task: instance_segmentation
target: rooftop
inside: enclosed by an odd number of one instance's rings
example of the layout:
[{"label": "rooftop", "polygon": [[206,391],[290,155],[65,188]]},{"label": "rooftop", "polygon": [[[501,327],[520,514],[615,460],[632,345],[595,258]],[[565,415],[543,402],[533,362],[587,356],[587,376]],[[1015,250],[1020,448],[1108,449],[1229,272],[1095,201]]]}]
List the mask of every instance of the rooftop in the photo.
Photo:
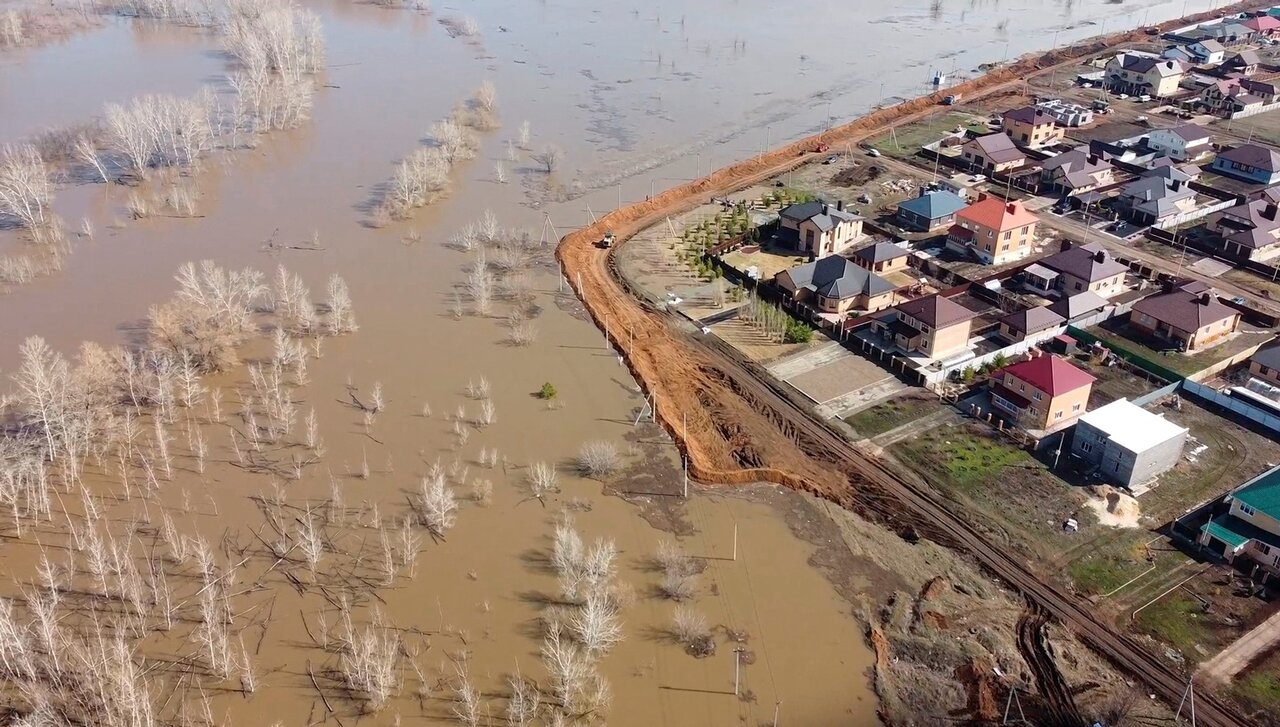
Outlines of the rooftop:
[{"label": "rooftop", "polygon": [[1270,533],[1229,513],[1215,516],[1200,529],[1205,532],[1230,546],[1234,550],[1238,550],[1252,540],[1257,540],[1265,543],[1273,547],[1280,547],[1280,536]]},{"label": "rooftop", "polygon": [[938,294],[909,301],[896,306],[897,310],[921,322],[934,328],[943,328],[970,320],[980,314]]},{"label": "rooftop", "polygon": [[967,204],[963,198],[952,192],[945,190],[937,190],[926,192],[914,198],[899,203],[899,209],[905,209],[927,219],[935,219],[952,215],[964,208]]},{"label": "rooftop", "polygon": [[1249,360],[1272,369],[1280,370],[1280,341],[1273,340],[1259,349]]},{"label": "rooftop", "polygon": [[1063,324],[1066,320],[1063,316],[1045,306],[1041,306],[1020,311],[1010,314],[1000,319],[1002,323],[1006,324],[1011,330],[1028,334],[1035,333]]},{"label": "rooftop", "polygon": [[1054,311],[1068,320],[1102,308],[1106,305],[1107,301],[1096,293],[1087,290],[1074,295],[1057,300],[1049,306],[1050,310]]},{"label": "rooftop", "polygon": [[998,197],[984,196],[958,213],[956,218],[968,221],[978,226],[1002,232],[1038,223],[1038,218],[1019,201],[1008,202]]},{"label": "rooftop", "polygon": [[1189,430],[1122,398],[1083,415],[1079,420],[1105,433],[1113,443],[1131,452],[1140,453],[1183,434]]},{"label": "rooftop", "polygon": [[1151,296],[1138,301],[1133,307],[1133,311],[1144,314],[1181,331],[1192,332],[1210,324],[1238,315],[1239,311],[1222,303],[1211,290],[1197,291],[1179,289],[1171,292]]},{"label": "rooftop", "polygon": [[1280,171],[1280,153],[1267,147],[1256,144],[1244,144],[1221,152],[1216,156],[1219,159],[1265,170],[1271,172]]},{"label": "rooftop", "polygon": [[1005,112],[1002,117],[1004,121],[1037,125],[1054,124],[1055,122],[1054,118],[1045,111],[1034,106],[1025,106],[1020,108],[1010,110]]},{"label": "rooftop", "polygon": [[882,241],[860,249],[853,254],[856,259],[874,263],[890,260],[909,255],[909,251],[903,247],[894,243]]},{"label": "rooftop", "polygon": [[1232,493],[1232,497],[1244,504],[1280,519],[1280,468],[1273,468],[1247,483],[1239,489]]},{"label": "rooftop", "polygon": [[1097,378],[1076,367],[1064,359],[1053,355],[1040,355],[1025,361],[1006,366],[1002,371],[1054,397],[1091,385]]},{"label": "rooftop", "polygon": [[997,132],[977,137],[967,143],[977,146],[985,157],[996,163],[1002,163],[1024,159],[1026,155],[1016,147],[1008,135],[1002,132]]},{"label": "rooftop", "polygon": [[1074,245],[1039,261],[1044,267],[1093,283],[1128,271],[1128,267],[1118,261],[1101,246],[1095,242],[1082,245]]},{"label": "rooftop", "polygon": [[825,298],[838,299],[852,298],[862,294],[874,296],[894,290],[896,286],[878,275],[858,266],[848,259],[837,256],[830,256],[780,272],[778,276],[787,275],[797,289],[806,288]]}]

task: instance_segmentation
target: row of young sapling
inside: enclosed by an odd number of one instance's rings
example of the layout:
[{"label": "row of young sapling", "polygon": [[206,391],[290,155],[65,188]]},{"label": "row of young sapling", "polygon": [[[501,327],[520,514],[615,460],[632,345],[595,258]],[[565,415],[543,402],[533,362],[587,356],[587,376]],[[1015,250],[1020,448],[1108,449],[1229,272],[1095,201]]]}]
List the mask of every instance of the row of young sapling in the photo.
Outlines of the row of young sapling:
[{"label": "row of young sapling", "polygon": [[[241,0],[188,16],[171,9],[145,8],[147,3],[129,3],[130,14],[158,13],[195,22],[218,33],[234,67],[227,80],[231,101],[208,87],[189,97],[151,93],[123,103],[107,103],[101,119],[41,133],[30,143],[0,149],[0,217],[15,220],[36,253],[0,258],[0,283],[18,284],[59,269],[68,248],[64,222],[51,210],[57,182],[90,181],[144,183],[152,170],[160,170],[149,190],[133,190],[125,204],[134,219],[153,215],[196,216],[198,191],[189,176],[207,154],[254,144],[261,133],[293,127],[308,119],[315,87],[314,76],[324,67],[324,42],[318,15],[285,0]],[[125,3],[104,5],[103,12],[125,12]],[[91,237],[92,228],[86,219],[79,233]]]},{"label": "row of young sapling", "polygon": [[782,343],[807,343],[812,340],[813,330],[808,324],[797,319],[776,304],[768,302],[753,294],[739,312],[739,318],[773,342]]}]

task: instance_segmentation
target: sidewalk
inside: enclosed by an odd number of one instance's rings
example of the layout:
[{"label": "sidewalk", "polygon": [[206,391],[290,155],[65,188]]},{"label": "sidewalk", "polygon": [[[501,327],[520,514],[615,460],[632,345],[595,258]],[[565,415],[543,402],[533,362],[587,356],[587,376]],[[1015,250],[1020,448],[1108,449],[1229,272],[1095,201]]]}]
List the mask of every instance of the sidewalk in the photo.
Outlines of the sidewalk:
[{"label": "sidewalk", "polygon": [[1280,613],[1276,613],[1253,630],[1239,638],[1216,656],[1202,664],[1199,671],[1204,676],[1223,682],[1229,682],[1256,658],[1280,641]]}]

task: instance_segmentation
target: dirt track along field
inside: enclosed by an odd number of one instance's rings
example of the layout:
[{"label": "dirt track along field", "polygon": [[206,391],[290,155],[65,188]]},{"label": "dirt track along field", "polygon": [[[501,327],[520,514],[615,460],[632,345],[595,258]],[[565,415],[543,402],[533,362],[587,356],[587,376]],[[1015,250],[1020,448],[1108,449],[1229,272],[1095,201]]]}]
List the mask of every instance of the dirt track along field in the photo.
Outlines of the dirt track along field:
[{"label": "dirt track along field", "polygon": [[[564,237],[556,251],[565,276],[655,402],[657,419],[671,434],[688,458],[690,475],[707,483],[727,485],[769,481],[812,493],[868,517],[906,537],[924,537],[972,556],[990,573],[1021,593],[1031,604],[1020,645],[1033,670],[1049,714],[1059,725],[1083,723],[1039,635],[1046,615],[1062,621],[1086,643],[1123,670],[1139,678],[1166,701],[1177,702],[1186,687],[1186,677],[1134,639],[1095,617],[1089,604],[1041,579],[1023,562],[989,540],[951,503],[945,501],[912,474],[890,470],[884,461],[863,455],[798,402],[765,372],[713,337],[701,335],[680,319],[638,302],[612,265],[612,256],[595,245],[607,230],[623,241],[665,218],[705,201],[761,182],[816,158],[818,145],[856,143],[896,123],[937,112],[941,93],[907,102],[721,170],[637,204],[616,209],[589,226]],[[1110,47],[1148,37],[1135,30],[1017,62],[945,92],[972,96],[997,92],[1031,73],[1072,63]],[[1198,695],[1197,714],[1201,724],[1226,726],[1246,724],[1224,703],[1206,692]]]}]

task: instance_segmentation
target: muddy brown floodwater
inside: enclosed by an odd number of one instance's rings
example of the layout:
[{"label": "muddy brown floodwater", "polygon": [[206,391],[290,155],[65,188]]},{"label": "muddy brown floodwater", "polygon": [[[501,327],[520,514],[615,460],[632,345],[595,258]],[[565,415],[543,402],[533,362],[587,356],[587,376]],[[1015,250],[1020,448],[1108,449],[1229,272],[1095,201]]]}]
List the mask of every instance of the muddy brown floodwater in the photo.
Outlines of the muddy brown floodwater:
[{"label": "muddy brown floodwater", "polygon": [[[336,481],[350,514],[332,528],[333,561],[374,548],[375,530],[357,525],[376,506],[383,517],[404,517],[407,498],[432,462],[457,463],[495,486],[492,506],[463,502],[457,525],[439,543],[426,539],[413,579],[402,576],[357,604],[365,621],[377,610],[413,643],[425,685],[410,671],[402,695],[372,721],[417,723],[450,718],[442,684],[458,651],[468,651],[471,675],[488,699],[504,694],[506,673],[541,675],[538,620],[557,590],[545,561],[554,524],[568,506],[585,538],[612,537],[621,551],[619,579],[635,589],[635,601],[623,611],[626,639],[603,660],[615,696],[607,720],[615,724],[771,724],[777,708],[783,725],[874,724],[876,705],[868,677],[871,656],[857,612],[808,562],[813,552],[771,507],[727,493],[676,500],[679,464],[660,432],[632,426],[641,403],[635,383],[560,286],[549,253],[558,235],[598,213],[897,97],[916,95],[936,68],[963,77],[981,64],[1125,25],[1164,19],[1207,3],[1050,2],[857,4],[824,0],[798,14],[758,0],[629,6],[569,0],[511,4],[488,0],[423,12],[328,0],[309,4],[322,15],[330,64],[308,125],[265,137],[254,149],[216,154],[197,174],[200,218],[128,220],[121,186],[63,185],[55,205],[72,230],[88,218],[98,233],[77,240],[63,270],[0,295],[0,372],[15,369],[19,341],[37,334],[68,354],[82,339],[119,344],[153,304],[170,295],[174,270],[187,259],[272,270],[279,262],[302,275],[318,294],[328,273],[339,270],[350,284],[360,331],[327,342],[298,393],[301,407],[316,410],[327,452],[296,481],[237,465],[225,430],[209,422],[210,466],[200,475],[186,458],[158,497],[184,532],[200,533],[234,563],[264,525],[263,498],[278,481],[298,508],[329,501]],[[150,92],[191,93],[204,83],[219,87],[228,68],[215,39],[194,29],[115,21],[58,44],[0,54],[0,142],[19,141],[44,128],[90,120],[107,103]],[[311,724],[325,713],[307,664],[338,714],[350,718],[356,708],[325,680],[337,661],[312,641],[327,603],[315,586],[294,588],[260,552],[237,571],[238,582],[266,584],[245,595],[261,688],[254,694],[218,693],[211,709],[223,725]],[[526,347],[509,346],[500,313],[454,319],[449,301],[473,257],[440,244],[485,210],[548,241],[534,279],[537,341]],[[502,128],[482,133],[479,157],[458,166],[449,197],[386,229],[370,229],[366,205],[401,157],[485,79],[497,86]],[[647,561],[664,534],[649,521],[674,525],[686,550],[708,564],[694,605],[720,630],[718,653],[698,660],[670,641],[671,602],[654,596],[659,578]],[[569,473],[580,444],[595,439],[614,441],[648,464],[638,482],[662,488],[643,509]],[[566,164],[548,179],[523,152],[501,185],[492,170],[524,119],[531,123],[533,149],[552,142],[566,149]],[[491,382],[497,420],[457,446],[450,418],[459,406],[474,418],[479,405],[462,391],[481,375]],[[31,537],[8,540],[0,551],[5,594],[30,577],[39,552]],[[559,466],[562,491],[542,502],[528,496],[527,467],[541,460]],[[368,431],[349,402],[349,386],[365,393],[380,381],[389,405]],[[482,32],[477,39],[450,38],[440,18],[473,14]],[[734,655],[728,629],[745,637],[740,697],[733,696]],[[211,382],[228,392],[251,387],[241,369]],[[103,505],[121,523],[138,516],[138,502]],[[490,471],[477,463],[480,449],[498,449],[506,463]],[[561,392],[555,409],[532,396],[548,380]],[[157,636],[156,654],[190,648]],[[0,254],[21,245],[12,233],[0,232]],[[110,476],[96,475],[103,492],[112,491]]]}]

